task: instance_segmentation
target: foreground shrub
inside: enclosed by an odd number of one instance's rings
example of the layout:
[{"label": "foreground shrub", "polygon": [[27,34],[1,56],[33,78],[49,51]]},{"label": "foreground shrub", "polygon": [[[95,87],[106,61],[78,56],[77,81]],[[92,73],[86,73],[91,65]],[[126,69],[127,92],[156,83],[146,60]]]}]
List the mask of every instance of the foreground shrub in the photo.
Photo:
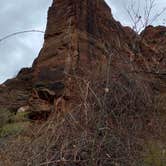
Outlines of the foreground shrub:
[{"label": "foreground shrub", "polygon": [[144,166],[153,166],[151,165],[158,166],[165,166],[166,164],[166,145],[165,147],[164,143],[152,141],[148,142],[147,145],[145,145],[146,149],[146,152],[147,150],[144,160]]},{"label": "foreground shrub", "polygon": [[19,134],[27,128],[29,124],[29,122],[19,122],[15,123],[12,123],[4,125],[0,130],[0,137],[5,137],[13,135],[18,135]]},{"label": "foreground shrub", "polygon": [[12,119],[13,113],[12,114],[9,110],[1,108],[0,109],[0,128],[4,126],[3,125],[7,124],[5,123],[10,123],[11,119]]}]

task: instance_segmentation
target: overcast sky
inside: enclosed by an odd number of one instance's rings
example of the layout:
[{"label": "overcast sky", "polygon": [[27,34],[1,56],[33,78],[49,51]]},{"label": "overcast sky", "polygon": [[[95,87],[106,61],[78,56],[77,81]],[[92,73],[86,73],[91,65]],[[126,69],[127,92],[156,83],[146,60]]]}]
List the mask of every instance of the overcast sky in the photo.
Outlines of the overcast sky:
[{"label": "overcast sky", "polygon": [[[15,32],[34,29],[39,30],[45,30],[47,15],[47,11],[53,0],[1,0],[0,5],[0,39],[9,34]],[[0,84],[7,79],[12,77],[16,75],[19,70],[23,67],[27,67],[31,66],[32,62],[38,55],[43,43],[43,33],[27,33],[25,34],[21,34],[0,42]],[[114,17],[118,20],[124,25],[131,25],[131,22],[128,16],[125,8],[130,4],[131,0],[105,0],[111,6]],[[156,6],[154,12],[158,12],[162,10],[166,4],[166,0],[156,0]],[[165,17],[166,13],[164,13],[160,19],[155,21],[155,25],[162,24],[165,22]],[[140,0],[141,4],[145,2],[145,0]],[[138,3],[139,0],[134,0]]]}]

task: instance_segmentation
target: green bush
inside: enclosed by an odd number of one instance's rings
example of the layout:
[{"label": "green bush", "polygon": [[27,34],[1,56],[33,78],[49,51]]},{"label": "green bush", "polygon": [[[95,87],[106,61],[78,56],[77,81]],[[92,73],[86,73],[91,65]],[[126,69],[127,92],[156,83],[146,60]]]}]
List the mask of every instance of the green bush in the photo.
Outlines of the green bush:
[{"label": "green bush", "polygon": [[3,126],[0,130],[0,137],[7,137],[5,136],[15,135],[20,133],[26,129],[28,127],[29,123],[30,122],[17,122],[15,123],[7,124]]},{"label": "green bush", "polygon": [[144,162],[144,166],[166,166],[166,147],[164,147],[164,145],[160,143],[154,142],[150,142],[149,144],[148,142],[147,149],[147,154],[145,155]]},{"label": "green bush", "polygon": [[6,136],[18,134],[24,130],[27,126],[29,124],[28,119],[28,113],[26,112],[20,112],[16,114],[15,114],[10,111],[6,109],[0,109],[0,137],[4,137]]},{"label": "green bush", "polygon": [[20,112],[16,114],[17,115],[12,116],[11,121],[13,122],[17,122],[28,121],[28,114],[30,113],[26,112]]},{"label": "green bush", "polygon": [[14,114],[9,111],[10,110],[4,109],[1,108],[0,111],[0,128],[4,126],[5,124],[10,123],[11,120]]}]

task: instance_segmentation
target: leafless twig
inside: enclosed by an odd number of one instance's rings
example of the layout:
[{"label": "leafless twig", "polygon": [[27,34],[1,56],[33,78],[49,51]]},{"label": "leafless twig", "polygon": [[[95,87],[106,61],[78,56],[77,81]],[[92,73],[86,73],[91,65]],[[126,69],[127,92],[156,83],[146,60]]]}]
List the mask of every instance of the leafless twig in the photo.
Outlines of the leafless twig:
[{"label": "leafless twig", "polygon": [[25,31],[21,31],[9,34],[10,35],[7,35],[4,37],[0,39],[0,42],[2,42],[2,41],[14,36],[21,34],[28,33],[43,33],[44,35],[44,31],[40,30],[27,30]]}]

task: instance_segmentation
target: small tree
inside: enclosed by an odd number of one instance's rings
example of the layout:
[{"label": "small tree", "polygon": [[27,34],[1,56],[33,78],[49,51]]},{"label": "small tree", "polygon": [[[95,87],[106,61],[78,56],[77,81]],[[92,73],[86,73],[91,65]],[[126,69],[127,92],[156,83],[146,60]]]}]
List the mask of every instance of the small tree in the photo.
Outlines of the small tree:
[{"label": "small tree", "polygon": [[[153,24],[166,10],[166,6],[159,12],[158,13],[154,12],[154,10],[156,6],[156,0],[144,0],[145,2],[145,3],[142,8],[140,0],[132,0],[129,5],[126,9],[127,12],[131,20],[133,30],[139,34],[139,33],[149,25]],[[156,14],[153,14],[154,13]]]}]

